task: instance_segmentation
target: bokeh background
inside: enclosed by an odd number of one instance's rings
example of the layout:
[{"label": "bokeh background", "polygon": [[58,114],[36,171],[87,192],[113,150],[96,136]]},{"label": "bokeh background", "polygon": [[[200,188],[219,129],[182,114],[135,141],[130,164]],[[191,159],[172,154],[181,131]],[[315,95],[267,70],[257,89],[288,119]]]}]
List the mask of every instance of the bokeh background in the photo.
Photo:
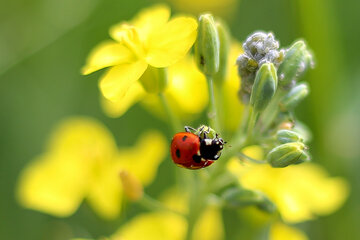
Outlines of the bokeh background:
[{"label": "bokeh background", "polygon": [[[19,172],[32,158],[42,152],[50,132],[60,120],[72,115],[86,115],[100,120],[111,130],[120,146],[132,145],[143,130],[150,128],[161,129],[170,139],[171,133],[163,123],[138,106],[133,107],[126,115],[118,119],[112,119],[105,116],[100,108],[97,81],[101,73],[81,77],[80,70],[88,53],[97,43],[108,38],[108,28],[121,20],[130,19],[141,9],[155,3],[155,1],[137,0],[128,1],[120,0],[16,0],[1,2],[0,13],[0,201],[0,239],[67,239],[73,236],[105,236],[113,233],[124,219],[140,210],[130,206],[119,220],[108,222],[101,220],[85,204],[71,217],[62,219],[22,208],[16,202],[14,191]],[[226,19],[235,38],[242,41],[255,30],[273,31],[283,47],[290,45],[295,39],[304,38],[315,53],[317,67],[307,75],[311,88],[311,95],[301,106],[297,114],[313,131],[313,141],[310,146],[314,161],[320,163],[334,176],[343,176],[350,182],[351,188],[350,196],[343,208],[333,214],[301,225],[312,239],[360,239],[360,173],[360,38],[359,17],[360,2],[355,0],[336,1],[332,0],[244,0],[208,1],[170,0],[174,12],[180,11],[194,14],[210,10]],[[158,179],[146,190],[150,195],[157,196],[161,191],[167,178],[166,168],[171,164],[165,161],[160,167]]]}]

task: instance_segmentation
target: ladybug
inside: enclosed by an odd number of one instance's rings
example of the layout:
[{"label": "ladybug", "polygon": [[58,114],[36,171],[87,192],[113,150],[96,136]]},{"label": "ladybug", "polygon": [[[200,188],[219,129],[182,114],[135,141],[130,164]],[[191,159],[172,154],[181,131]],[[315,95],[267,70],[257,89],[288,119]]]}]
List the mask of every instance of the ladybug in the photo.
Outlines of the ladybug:
[{"label": "ladybug", "polygon": [[195,132],[197,130],[193,128],[185,126],[185,132],[180,132],[175,134],[172,140],[171,145],[171,156],[173,161],[177,166],[189,169],[198,169],[203,168],[209,166],[216,160],[220,157],[223,146],[226,142],[216,134],[214,138],[208,138],[209,130],[204,132],[204,125],[199,129],[198,134],[191,133],[191,130]]}]

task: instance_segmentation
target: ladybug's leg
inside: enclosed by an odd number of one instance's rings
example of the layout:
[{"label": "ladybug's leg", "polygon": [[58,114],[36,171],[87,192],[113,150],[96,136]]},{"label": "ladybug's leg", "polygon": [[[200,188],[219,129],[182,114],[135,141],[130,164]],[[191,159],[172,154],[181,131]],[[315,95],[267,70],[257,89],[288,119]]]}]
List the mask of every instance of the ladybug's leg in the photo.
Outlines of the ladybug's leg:
[{"label": "ladybug's leg", "polygon": [[198,131],[198,137],[201,137],[201,135],[204,131],[204,126],[202,126]]},{"label": "ladybug's leg", "polygon": [[189,132],[194,131],[194,132],[197,130],[189,126],[186,126],[184,127],[186,132]]}]

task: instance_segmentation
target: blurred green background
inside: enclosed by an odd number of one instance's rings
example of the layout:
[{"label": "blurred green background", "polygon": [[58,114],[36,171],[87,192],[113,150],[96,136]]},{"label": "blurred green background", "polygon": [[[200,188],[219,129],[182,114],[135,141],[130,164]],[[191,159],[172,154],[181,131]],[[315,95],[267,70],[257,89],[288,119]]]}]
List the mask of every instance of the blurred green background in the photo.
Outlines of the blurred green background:
[{"label": "blurred green background", "polygon": [[[34,0],[30,1],[16,0],[12,1],[2,1],[0,11],[0,186],[0,239],[67,239],[73,236],[102,236],[112,234],[127,216],[134,215],[139,209],[130,206],[121,218],[113,222],[105,222],[99,218],[84,203],[74,216],[64,219],[55,218],[41,213],[21,208],[15,200],[14,192],[17,177],[21,169],[35,156],[42,152],[49,134],[56,123],[68,116],[77,115],[87,115],[101,120],[114,134],[119,146],[132,144],[144,129],[153,128],[160,129],[170,138],[171,132],[158,120],[137,105],[124,116],[118,119],[110,119],[103,114],[99,104],[99,92],[97,88],[97,80],[101,73],[97,73],[86,77],[80,75],[80,69],[84,63],[88,53],[97,43],[108,38],[108,28],[113,24],[125,19],[130,19],[141,9],[154,3],[156,1],[135,0],[129,1],[107,0]],[[360,29],[357,25],[360,21],[358,12],[360,2],[355,0],[298,0],[294,1],[282,0],[241,0],[226,17],[234,37],[242,42],[248,35],[256,30],[273,31],[282,46],[289,46],[296,38],[304,38],[315,53],[317,67],[307,75],[312,90],[311,95],[301,107],[298,112],[299,117],[313,129],[314,138],[311,146],[314,162],[320,163],[334,176],[344,176],[351,183],[351,194],[343,208],[330,216],[323,217],[302,225],[311,239],[360,239],[360,193],[359,189],[360,181],[360,82],[360,60],[358,56],[360,49]],[[165,161],[160,168],[158,178],[148,191],[152,195],[157,196],[161,191],[167,175],[165,170],[169,163]],[[210,10],[205,0],[203,11]],[[144,118],[148,120],[139,122]]]}]

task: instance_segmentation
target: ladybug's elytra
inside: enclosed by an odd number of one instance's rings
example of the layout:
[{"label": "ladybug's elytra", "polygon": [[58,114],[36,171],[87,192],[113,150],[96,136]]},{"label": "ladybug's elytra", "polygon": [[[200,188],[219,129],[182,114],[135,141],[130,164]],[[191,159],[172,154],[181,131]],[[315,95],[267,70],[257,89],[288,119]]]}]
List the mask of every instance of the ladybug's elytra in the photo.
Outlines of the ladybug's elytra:
[{"label": "ladybug's elytra", "polygon": [[195,131],[197,130],[190,127],[185,127],[185,132],[176,133],[173,138],[171,144],[171,156],[173,161],[177,166],[189,169],[198,169],[203,168],[209,166],[216,160],[220,157],[223,146],[225,143],[221,137],[220,139],[216,133],[215,138],[208,138],[209,131],[204,131],[204,127],[200,128],[197,135],[191,132],[191,130]]}]

